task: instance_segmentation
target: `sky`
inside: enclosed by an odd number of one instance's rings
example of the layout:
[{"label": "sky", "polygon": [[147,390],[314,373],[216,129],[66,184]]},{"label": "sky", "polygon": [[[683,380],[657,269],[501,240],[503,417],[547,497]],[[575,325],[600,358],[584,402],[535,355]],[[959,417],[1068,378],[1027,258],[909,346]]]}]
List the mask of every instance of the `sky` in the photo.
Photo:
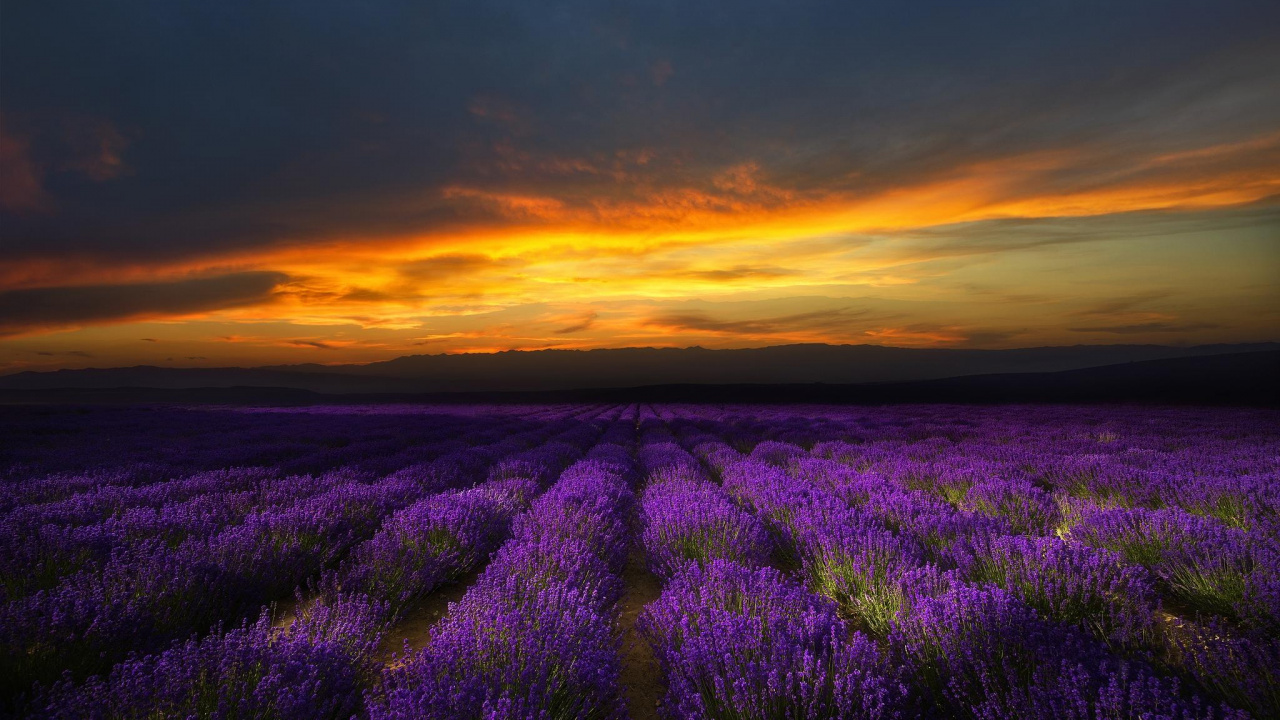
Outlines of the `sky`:
[{"label": "sky", "polygon": [[1126,343],[1182,345],[1280,340],[1280,5],[1272,0],[1048,2],[859,1],[427,2],[202,0],[0,2],[0,371],[134,365],[203,366],[370,362],[408,354],[638,346],[751,347],[803,342],[987,348]]}]

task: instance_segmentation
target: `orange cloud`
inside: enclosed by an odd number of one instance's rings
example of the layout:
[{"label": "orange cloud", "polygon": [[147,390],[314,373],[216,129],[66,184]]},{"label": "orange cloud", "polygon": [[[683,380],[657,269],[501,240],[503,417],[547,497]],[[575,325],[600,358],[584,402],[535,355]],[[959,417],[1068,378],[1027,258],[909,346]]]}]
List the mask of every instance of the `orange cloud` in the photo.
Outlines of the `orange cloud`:
[{"label": "orange cloud", "polygon": [[934,346],[961,343],[969,339],[967,335],[962,332],[957,328],[920,328],[898,327],[885,327],[876,329],[863,331],[865,336],[880,344],[908,347],[921,346]]},{"label": "orange cloud", "polygon": [[564,203],[556,198],[498,193],[463,187],[447,187],[441,194],[447,200],[477,200],[494,206],[502,215],[519,219],[535,219],[554,222],[563,220],[567,217]]},{"label": "orange cloud", "polygon": [[[821,294],[828,287],[857,287],[905,298],[925,296],[937,281],[970,260],[1061,242],[957,235],[950,226],[996,220],[1102,216],[1160,210],[1173,216],[1193,209],[1241,207],[1280,192],[1280,167],[1263,161],[1280,151],[1280,134],[1155,156],[1130,163],[1121,175],[1100,177],[1081,171],[1097,161],[1084,150],[1043,152],[968,164],[903,185],[861,192],[821,185],[791,188],[758,160],[729,164],[699,181],[651,151],[639,149],[572,160],[528,153],[518,163],[554,176],[595,176],[597,185],[448,185],[432,202],[483,211],[468,225],[362,236],[321,234],[306,241],[154,262],[103,263],[91,257],[36,257],[0,267],[0,291],[114,284],[178,283],[193,277],[259,272],[279,273],[270,290],[224,307],[200,305],[171,316],[193,321],[351,327],[392,338],[396,348],[423,341],[451,350],[606,346],[631,343],[680,345],[680,337],[742,343],[849,341],[920,345],[974,343],[970,324],[904,322],[797,313],[728,318],[654,312],[626,318],[590,309],[597,300],[629,303],[635,313],[649,300],[719,297],[734,292]],[[1126,327],[1131,333],[1215,330],[1211,321],[1137,317],[1113,319],[1112,324],[1059,321],[1061,327]],[[540,303],[560,308],[503,328],[477,319],[468,329],[426,330],[438,318],[467,318]],[[302,333],[261,341],[300,349],[354,352],[371,346]],[[92,321],[100,323],[167,317],[149,309]],[[478,104],[472,114],[506,122],[502,109]],[[224,332],[226,342],[258,343]]]}]

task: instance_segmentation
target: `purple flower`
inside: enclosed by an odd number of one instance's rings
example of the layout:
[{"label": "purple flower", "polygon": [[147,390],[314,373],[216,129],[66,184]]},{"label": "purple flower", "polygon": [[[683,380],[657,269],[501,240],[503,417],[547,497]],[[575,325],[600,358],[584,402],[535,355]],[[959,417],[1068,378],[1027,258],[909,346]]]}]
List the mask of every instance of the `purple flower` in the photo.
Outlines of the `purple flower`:
[{"label": "purple flower", "polygon": [[381,696],[371,699],[368,715],[375,720],[394,718],[487,719],[557,717],[562,718],[621,718],[626,715],[618,687],[617,642],[607,618],[598,614],[577,588],[553,582],[531,594],[522,602],[511,602],[501,595],[486,595],[469,605],[478,612],[453,612],[437,627],[429,646],[402,666],[386,673]]},{"label": "purple flower", "polygon": [[786,581],[775,569],[754,569],[717,559],[704,566],[688,565],[668,583],[660,599],[646,607],[638,621],[639,631],[652,646],[669,685],[663,708],[671,717],[688,718],[778,717],[783,718],[889,718],[901,715],[905,691],[873,642],[859,633],[850,634],[830,602]]},{"label": "purple flower", "polygon": [[379,617],[385,612],[357,598],[343,600],[335,605],[312,608],[300,621],[286,629],[273,628],[266,614],[257,622],[225,633],[217,632],[200,641],[191,640],[174,644],[170,649],[155,655],[132,657],[114,667],[106,677],[93,677],[80,687],[64,680],[33,704],[33,714],[39,717],[62,718],[191,717],[348,718],[361,709],[363,688],[376,672],[372,658],[380,637]]},{"label": "purple flower", "polygon": [[1241,634],[1218,620],[1202,624],[1178,623],[1166,633],[1171,661],[1190,676],[1206,693],[1248,710],[1257,718],[1280,717],[1280,637],[1266,634]]},{"label": "purple flower", "polygon": [[1124,563],[1119,554],[1047,537],[1005,536],[977,543],[963,566],[964,573],[970,580],[993,583],[1009,591],[1046,617],[1084,627],[1104,641],[1139,645],[1149,640],[1155,631],[1155,612],[1159,607],[1153,584],[1144,569]]},{"label": "purple flower", "polygon": [[1280,554],[1271,543],[1259,541],[1244,531],[1180,510],[1113,509],[1088,512],[1071,531],[1071,536],[1088,545],[1116,551],[1128,561],[1149,568],[1174,598],[1194,610],[1209,614],[1236,618],[1256,628],[1274,631],[1280,626]]},{"label": "purple flower", "polygon": [[728,559],[743,563],[760,565],[768,562],[772,547],[768,533],[758,519],[735,506],[722,489],[705,481],[676,478],[652,481],[641,497],[640,511],[642,529],[640,541],[646,552],[651,572],[667,578],[688,563],[703,564],[715,559]]}]

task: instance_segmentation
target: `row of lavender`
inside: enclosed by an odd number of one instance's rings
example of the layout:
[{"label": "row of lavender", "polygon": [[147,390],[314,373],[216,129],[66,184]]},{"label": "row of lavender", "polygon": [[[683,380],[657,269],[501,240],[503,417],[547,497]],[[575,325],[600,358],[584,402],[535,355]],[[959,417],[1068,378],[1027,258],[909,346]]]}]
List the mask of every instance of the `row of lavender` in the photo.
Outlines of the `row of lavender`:
[{"label": "row of lavender", "polygon": [[418,406],[408,405],[298,408],[62,407],[6,407],[0,418],[0,482],[13,491],[0,498],[0,512],[19,504],[57,499],[87,489],[109,485],[139,485],[226,467],[267,467],[281,475],[318,474],[342,467],[381,476],[428,459],[439,449],[448,452],[470,448],[472,435],[483,436],[501,422],[513,433],[533,430],[553,416],[565,417],[591,409],[583,406]]},{"label": "row of lavender", "polygon": [[621,718],[626,716],[618,682],[617,604],[623,590],[620,575],[630,547],[629,519],[634,501],[631,485],[635,475],[631,449],[633,424],[629,421],[613,425],[586,457],[566,470],[554,485],[517,519],[512,535],[459,603],[450,605],[449,614],[434,631],[429,645],[414,656],[406,652],[403,663],[389,668],[371,697],[368,710],[372,718]]},{"label": "row of lavender", "polygon": [[[315,703],[325,700],[338,717],[359,706],[378,634],[423,594],[483,561],[505,534],[511,518],[551,478],[599,435],[598,409],[548,408],[495,419],[471,438],[479,443],[461,450],[445,439],[434,457],[381,478],[350,470],[284,479],[268,470],[229,471],[163,482],[91,486],[57,500],[20,504],[4,516],[5,546],[34,573],[18,572],[2,611],[3,675],[17,695],[39,682],[44,688],[27,709],[55,716],[133,717],[207,712],[243,714],[247,708],[315,717]],[[267,617],[225,633],[216,628],[222,622],[235,624],[304,584],[319,598],[302,603],[298,621],[281,631]],[[439,438],[457,436],[454,418],[441,417]],[[159,520],[150,524],[134,521],[142,511]],[[486,479],[475,490],[452,490]],[[209,512],[191,513],[196,501]]]},{"label": "row of lavender", "polygon": [[[681,441],[724,481],[717,487],[684,448],[653,443],[666,457],[641,501],[647,519],[643,538],[654,572],[672,579],[661,601],[647,611],[646,630],[668,677],[668,713],[681,717],[824,717],[926,715],[973,717],[1207,717],[1280,714],[1277,638],[1275,495],[1277,461],[1274,417],[1255,424],[1208,426],[1218,437],[1199,444],[1159,427],[1127,435],[1046,418],[1023,429],[998,416],[995,429],[953,416],[946,440],[933,428],[886,440],[869,437],[852,444],[861,412],[815,422],[806,431],[793,410],[762,410],[743,416],[684,407],[661,412]],[[1114,491],[1116,477],[1147,491],[1149,509]],[[1024,436],[1056,435],[1062,444],[1029,445]],[[1211,498],[1249,498],[1247,503],[1196,500],[1191,484]],[[1131,479],[1143,468],[1165,478],[1160,483]],[[765,440],[783,435],[813,448]],[[1055,454],[1071,473],[1050,472]],[[805,583],[807,590],[770,568],[770,564]],[[1123,429],[1121,413],[1111,410],[1109,420]],[[1110,472],[1079,473],[1082,464]],[[1202,453],[1214,462],[1190,465]]]},{"label": "row of lavender", "polygon": [[650,570],[666,582],[660,599],[646,607],[638,621],[639,632],[652,647],[668,686],[662,710],[670,717],[691,718],[779,717],[783,718],[893,717],[901,708],[904,689],[893,677],[894,671],[873,642],[838,618],[835,606],[768,565],[774,544],[765,524],[711,479],[703,465],[682,447],[655,418],[649,418],[638,454],[649,480],[641,500],[641,540]]},{"label": "row of lavender", "polygon": [[[623,717],[616,629],[621,567],[634,543],[666,587],[637,623],[658,659],[668,690],[662,709],[669,717],[934,717],[1193,718],[1278,716],[1276,540],[1280,437],[1274,416],[1256,413],[1098,409],[971,408],[831,409],[663,407],[639,412],[577,408],[525,409],[462,430],[477,446],[460,451],[454,439],[417,464],[381,478],[347,470],[311,480],[309,492],[277,493],[278,474],[217,478],[92,483],[61,494],[44,478],[18,481],[25,499],[8,510],[14,532],[39,529],[47,540],[31,551],[15,538],[7,547],[35,573],[14,572],[4,622],[29,623],[31,610],[52,602],[58,619],[102,596],[67,590],[87,581],[131,597],[128,616],[98,611],[83,634],[9,634],[4,656],[19,672],[48,645],[46,671],[82,654],[99,636],[117,639],[91,666],[42,691],[28,711],[52,717]],[[418,654],[407,652],[385,669],[376,657],[380,637],[434,589],[488,563],[492,561]],[[296,619],[235,625],[265,601],[301,585]],[[196,550],[254,527],[260,555],[215,555],[209,571]],[[151,585],[122,573],[134,564],[149,572],[204,567],[205,576]],[[203,616],[163,615],[174,592],[208,581],[214,597],[177,597]],[[167,557],[182,549],[181,564],[144,565],[148,549]],[[111,628],[118,616],[147,630],[139,637]],[[235,626],[185,640],[220,620]],[[232,588],[247,595],[237,604],[215,594]],[[134,518],[156,510],[160,529]],[[203,514],[217,517],[205,524],[175,519]],[[90,601],[58,603],[57,591]],[[631,486],[642,478],[645,487],[637,504]]]}]

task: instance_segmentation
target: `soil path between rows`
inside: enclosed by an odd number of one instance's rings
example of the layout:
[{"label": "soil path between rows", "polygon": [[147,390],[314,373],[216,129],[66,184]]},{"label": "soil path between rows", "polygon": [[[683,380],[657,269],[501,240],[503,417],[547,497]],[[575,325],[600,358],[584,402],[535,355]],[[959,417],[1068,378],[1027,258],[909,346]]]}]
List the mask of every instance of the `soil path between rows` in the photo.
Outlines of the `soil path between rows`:
[{"label": "soil path between rows", "polygon": [[636,632],[635,623],[641,610],[660,596],[662,588],[660,580],[645,568],[642,561],[634,555],[628,562],[623,572],[624,592],[619,604],[620,608],[619,627],[622,638],[620,680],[631,720],[653,720],[661,717],[658,711],[659,703],[665,690],[660,670],[649,646]]},{"label": "soil path between rows", "polygon": [[476,580],[480,571],[476,570],[454,582],[443,585],[430,593],[398,622],[383,637],[378,650],[377,660],[385,664],[393,661],[393,656],[401,655],[400,660],[404,660],[406,640],[412,653],[417,652],[427,644],[431,630],[447,614],[450,603],[459,601]]}]

